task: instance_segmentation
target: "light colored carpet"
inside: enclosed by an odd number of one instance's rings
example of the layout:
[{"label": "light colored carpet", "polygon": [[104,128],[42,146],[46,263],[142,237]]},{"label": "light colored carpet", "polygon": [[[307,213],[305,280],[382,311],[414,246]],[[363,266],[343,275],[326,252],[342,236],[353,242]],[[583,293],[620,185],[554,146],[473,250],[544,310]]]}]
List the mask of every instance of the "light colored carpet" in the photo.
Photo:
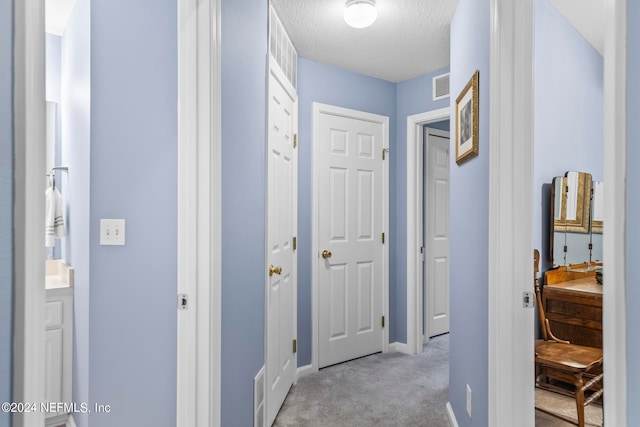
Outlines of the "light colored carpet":
[{"label": "light colored carpet", "polygon": [[446,427],[450,426],[446,412],[449,390],[448,386],[449,376],[448,356],[449,350],[449,334],[431,339],[425,346],[422,354],[411,356],[399,353],[376,354],[323,369],[300,379],[289,393],[273,426],[283,427],[304,426],[316,427],[325,426],[415,426]]},{"label": "light colored carpet", "polygon": [[[542,408],[558,413],[571,419],[577,421],[576,407],[574,398],[549,391],[548,390],[536,389],[535,394],[536,406]],[[574,425],[540,411],[536,410],[536,427],[566,427]],[[602,426],[603,414],[602,407],[592,403],[585,408],[585,419],[587,426]]]},{"label": "light colored carpet", "polygon": [[[299,427],[404,426],[450,427],[445,407],[448,400],[449,388],[449,334],[431,339],[425,346],[422,354],[410,356],[399,353],[376,354],[327,368],[299,379],[298,384],[291,389],[274,423],[278,427]],[[558,411],[575,418],[575,404],[573,399],[544,390],[536,390],[536,401],[538,405]],[[536,427],[571,427],[569,423],[536,410]],[[586,408],[587,425],[602,426],[602,410],[600,406],[591,405]]]}]

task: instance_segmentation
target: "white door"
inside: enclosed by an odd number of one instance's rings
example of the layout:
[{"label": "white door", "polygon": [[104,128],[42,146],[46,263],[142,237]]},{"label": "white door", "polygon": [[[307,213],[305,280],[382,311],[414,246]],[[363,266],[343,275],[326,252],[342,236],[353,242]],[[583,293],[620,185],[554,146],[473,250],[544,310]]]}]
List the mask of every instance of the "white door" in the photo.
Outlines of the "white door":
[{"label": "white door", "polygon": [[425,251],[424,276],[425,280],[425,335],[430,337],[449,332],[449,143],[449,132],[425,127],[424,138],[424,193]]},{"label": "white door", "polygon": [[297,285],[296,270],[296,253],[293,242],[296,235],[297,221],[297,153],[294,145],[297,122],[297,101],[294,92],[286,90],[283,86],[282,73],[273,65],[269,76],[268,113],[268,162],[267,263],[266,350],[266,382],[267,426],[272,424],[295,378],[296,360],[293,347],[296,331],[296,289]]},{"label": "white door", "polygon": [[351,110],[335,109],[346,112],[346,116],[320,111],[315,117],[316,140],[318,192],[318,281],[319,344],[318,365],[323,367],[383,350],[383,337],[384,291],[386,270],[383,235],[386,218],[385,207],[385,180],[383,172],[383,150],[386,146],[388,128],[382,116],[374,116],[374,122],[364,113]]}]

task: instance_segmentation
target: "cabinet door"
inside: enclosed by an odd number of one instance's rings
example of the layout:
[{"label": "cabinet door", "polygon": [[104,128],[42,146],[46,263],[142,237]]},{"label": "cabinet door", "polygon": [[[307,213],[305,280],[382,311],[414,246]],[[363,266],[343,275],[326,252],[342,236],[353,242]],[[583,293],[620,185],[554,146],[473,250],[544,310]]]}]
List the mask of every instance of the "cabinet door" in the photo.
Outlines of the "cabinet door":
[{"label": "cabinet door", "polygon": [[[63,333],[62,329],[54,329],[46,331],[45,336],[45,402],[63,402],[62,378],[63,366]],[[46,416],[52,416],[57,414],[53,413]]]}]

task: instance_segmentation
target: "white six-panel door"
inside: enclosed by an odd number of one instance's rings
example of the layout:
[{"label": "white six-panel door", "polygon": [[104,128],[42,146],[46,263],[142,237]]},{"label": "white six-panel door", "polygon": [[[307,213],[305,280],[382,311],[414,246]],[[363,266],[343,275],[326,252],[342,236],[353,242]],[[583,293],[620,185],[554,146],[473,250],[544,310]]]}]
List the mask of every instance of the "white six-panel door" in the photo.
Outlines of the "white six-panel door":
[{"label": "white six-panel door", "polygon": [[347,116],[320,111],[314,115],[316,134],[316,159],[318,194],[318,235],[316,253],[318,257],[318,290],[319,368],[383,350],[383,337],[384,291],[386,270],[383,237],[385,218],[385,182],[382,157],[385,146],[387,127],[382,116],[376,116],[373,122],[365,113],[350,111]]},{"label": "white six-panel door", "polygon": [[425,262],[424,267],[425,289],[425,336],[430,337],[449,332],[449,162],[449,132],[425,127],[424,140],[425,147],[424,152],[424,185],[425,193],[424,198],[425,228]]},{"label": "white six-panel door", "polygon": [[272,66],[269,78],[268,111],[268,166],[267,259],[267,277],[266,379],[267,426],[272,424],[295,378],[296,368],[296,360],[293,347],[296,331],[296,289],[297,285],[296,256],[293,240],[296,235],[297,221],[297,151],[294,145],[294,136],[297,124],[297,100],[294,92],[285,90],[282,82],[286,82],[278,68]]}]

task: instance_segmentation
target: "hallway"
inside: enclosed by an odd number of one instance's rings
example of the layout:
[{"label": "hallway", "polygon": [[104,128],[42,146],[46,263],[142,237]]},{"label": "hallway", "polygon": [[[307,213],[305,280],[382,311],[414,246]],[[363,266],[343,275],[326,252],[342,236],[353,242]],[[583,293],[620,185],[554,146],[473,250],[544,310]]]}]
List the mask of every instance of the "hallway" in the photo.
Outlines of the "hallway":
[{"label": "hallway", "polygon": [[424,352],[417,355],[408,355],[396,352],[383,354],[376,354],[326,368],[299,379],[298,384],[291,389],[273,425],[278,427],[293,426],[415,426],[446,427],[450,426],[445,407],[449,397],[449,333],[431,339],[424,347]]}]

